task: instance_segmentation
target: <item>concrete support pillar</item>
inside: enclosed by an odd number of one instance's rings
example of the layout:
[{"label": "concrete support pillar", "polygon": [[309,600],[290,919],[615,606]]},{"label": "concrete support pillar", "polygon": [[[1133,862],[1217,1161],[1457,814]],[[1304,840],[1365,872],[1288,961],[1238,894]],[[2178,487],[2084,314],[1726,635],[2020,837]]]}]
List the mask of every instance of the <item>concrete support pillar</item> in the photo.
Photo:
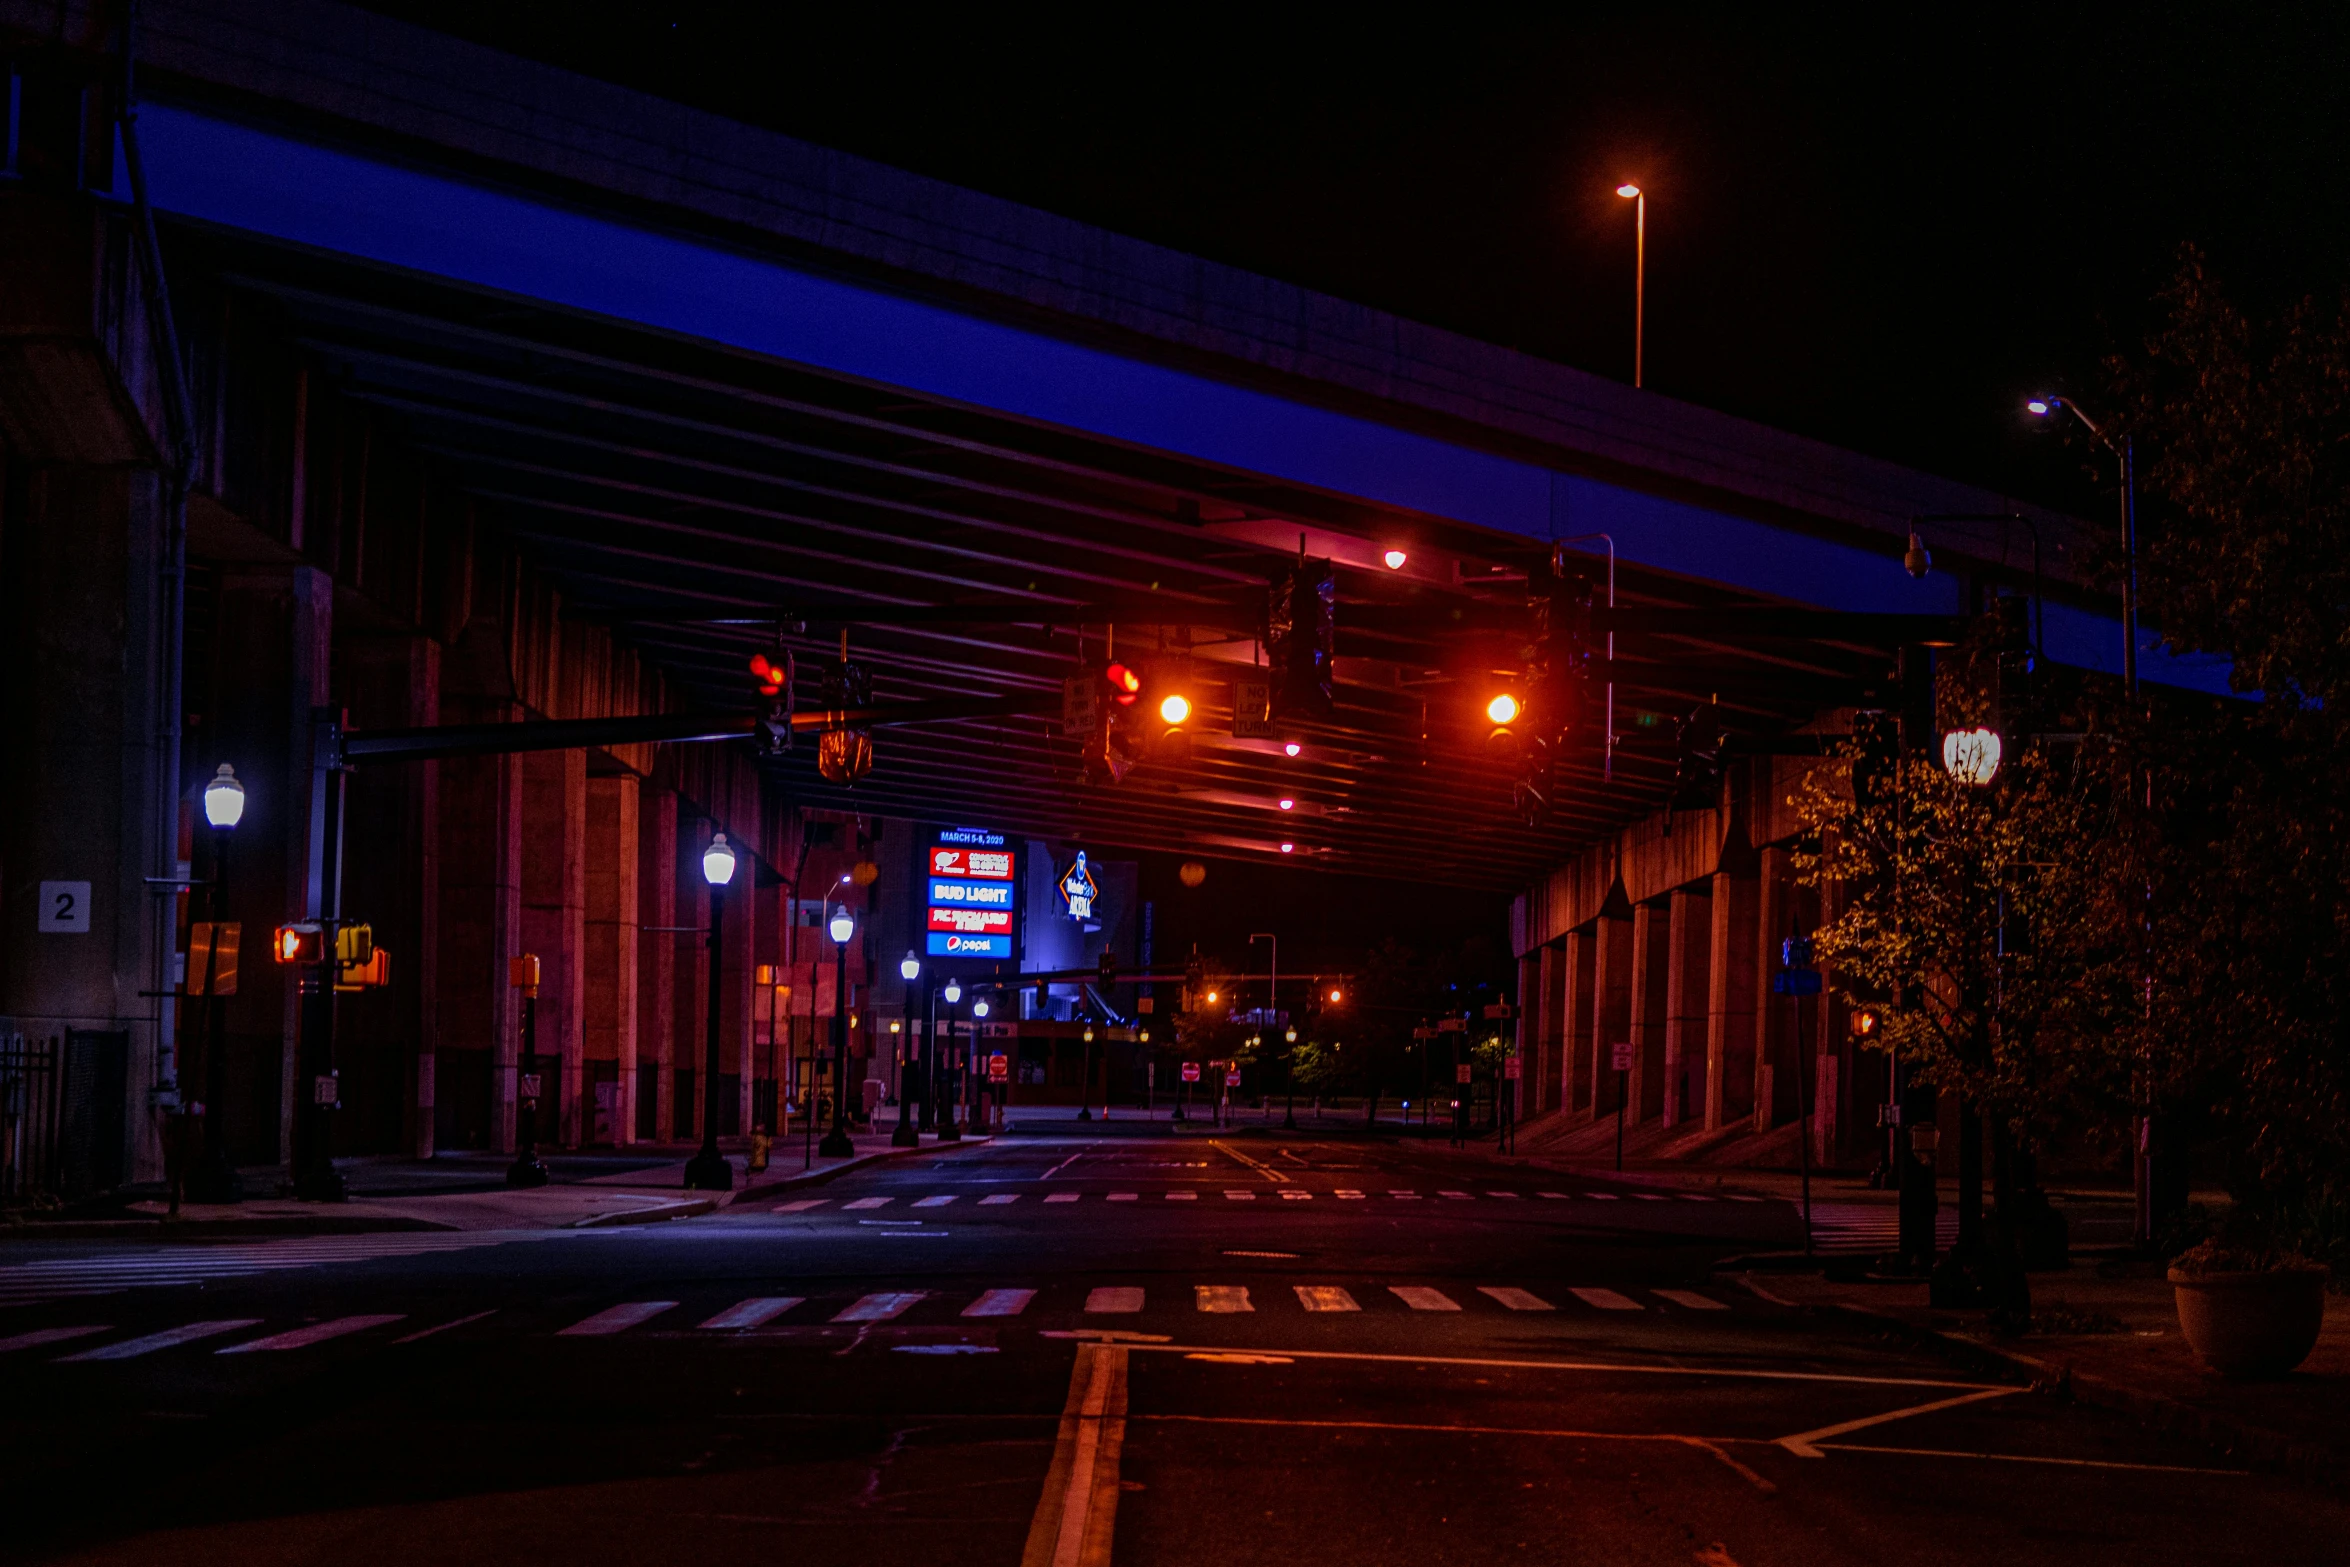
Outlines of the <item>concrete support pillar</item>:
[{"label": "concrete support pillar", "polygon": [[722,976],[722,1071],[735,1079],[731,1085],[720,1085],[727,1095],[716,1112],[721,1135],[735,1135],[749,1131],[755,1060],[754,996],[757,943],[761,927],[757,866],[746,843],[739,853],[738,868],[727,899]]},{"label": "concrete support pillar", "polygon": [[1564,1090],[1573,1031],[1566,1012],[1568,962],[1565,942],[1556,940],[1539,949],[1539,1017],[1535,1040],[1534,1059],[1527,1069],[1532,1080],[1529,1089],[1531,1113],[1540,1114],[1564,1108],[1566,1096]]},{"label": "concrete support pillar", "polygon": [[1711,898],[1709,1005],[1704,1127],[1714,1132],[1751,1113],[1754,1073],[1759,887],[1754,877],[1723,871],[1715,873]]},{"label": "concrete support pillar", "polygon": [[[392,969],[389,987],[343,998],[338,1004],[337,1049],[345,1108],[336,1136],[339,1151],[433,1156],[438,1016],[439,762],[420,762],[359,769],[348,777],[345,913],[368,922]],[[439,721],[441,644],[425,636],[363,635],[343,637],[337,651],[337,686],[354,726],[366,728],[425,726]]]},{"label": "concrete support pillar", "polygon": [[1563,981],[1562,1010],[1566,1032],[1567,1080],[1572,1109],[1581,1112],[1586,1119],[1596,1114],[1593,1086],[1593,1007],[1591,998],[1594,970],[1594,933],[1589,929],[1570,931],[1563,941]]},{"label": "concrete support pillar", "polygon": [[683,923],[678,917],[678,797],[669,787],[649,786],[640,793],[638,814],[637,905],[642,935],[637,943],[636,1046],[638,1069],[633,1101],[642,1107],[650,1090],[651,1114],[640,1113],[636,1125],[657,1141],[672,1140],[676,1123],[674,1105],[676,1021],[675,975],[678,938],[669,929]]},{"label": "concrete support pillar", "polygon": [[1669,896],[1666,972],[1663,1125],[1675,1127],[1700,1114],[1706,1101],[1705,1072],[1708,1057],[1711,900],[1703,892],[1679,888]]},{"label": "concrete support pillar", "polygon": [[[523,754],[522,950],[538,955],[542,964],[536,1015],[536,1048],[541,1059],[560,1063],[543,1071],[555,1099],[553,1107],[541,1100],[541,1125],[567,1148],[580,1143],[580,1094],[583,1084],[584,971],[587,780],[585,752],[577,749]],[[549,1127],[549,1110],[560,1110]]]},{"label": "concrete support pillar", "polygon": [[[279,787],[286,802],[282,900],[285,919],[319,919],[326,911],[327,822],[322,818],[322,791],[314,790],[314,724],[316,711],[331,706],[333,581],[326,572],[300,565],[287,575],[290,659],[284,724],[289,740]],[[279,1032],[278,1159],[290,1182],[295,1154],[296,1116],[306,1111],[311,1097],[299,1080],[301,1000],[298,983],[284,984]],[[297,471],[294,493],[300,494],[300,477]]]},{"label": "concrete support pillar", "polygon": [[521,923],[523,766],[519,756],[455,758],[441,763],[441,858],[435,1114],[438,1146],[513,1151],[518,995],[509,985],[508,959],[525,950]]},{"label": "concrete support pillar", "polygon": [[1789,934],[1793,892],[1791,863],[1787,848],[1776,846],[1761,850],[1757,892],[1755,1017],[1754,1034],[1756,1043],[1752,1093],[1753,1127],[1758,1133],[1796,1119],[1797,1089],[1796,1073],[1800,1068],[1793,1000],[1773,993],[1770,977],[1778,971],[1781,942]]},{"label": "concrete support pillar", "polygon": [[584,884],[583,1039],[587,1084],[582,1100],[582,1142],[625,1146],[635,1140],[639,1009],[640,784],[636,776],[625,772],[588,778]]},{"label": "concrete support pillar", "polygon": [[1612,1065],[1614,1044],[1631,1041],[1632,920],[1604,917],[1596,922],[1592,987],[1595,1072],[1593,1102],[1597,1116],[1615,1113],[1618,1090]]},{"label": "concrete support pillar", "polygon": [[674,1044],[671,1076],[673,1121],[668,1134],[680,1141],[698,1141],[709,1087],[704,1064],[706,1054],[709,892],[701,870],[701,856],[713,830],[705,818],[677,813],[674,847],[675,926],[686,927],[669,937],[673,952],[673,1018]]},{"label": "concrete support pillar", "polygon": [[1629,1037],[1637,1049],[1629,1087],[1630,1117],[1636,1124],[1661,1115],[1665,1094],[1664,1048],[1667,1029],[1667,999],[1669,910],[1655,903],[1643,903],[1634,909],[1630,964],[1630,1006]]}]

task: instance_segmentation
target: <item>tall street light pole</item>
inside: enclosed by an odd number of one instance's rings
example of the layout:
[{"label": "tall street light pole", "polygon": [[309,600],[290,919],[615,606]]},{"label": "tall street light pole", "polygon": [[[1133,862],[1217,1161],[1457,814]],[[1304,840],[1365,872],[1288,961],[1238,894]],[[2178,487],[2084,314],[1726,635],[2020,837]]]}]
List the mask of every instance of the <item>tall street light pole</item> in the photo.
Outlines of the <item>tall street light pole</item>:
[{"label": "tall street light pole", "polygon": [[937,1064],[932,1086],[936,1107],[937,1139],[942,1142],[960,1141],[961,1132],[958,1126],[954,1085],[957,1081],[955,1069],[955,1016],[962,998],[962,988],[958,980],[950,975],[942,994],[949,1007],[944,1044],[937,1053]]},{"label": "tall street light pole", "polygon": [[707,1021],[703,1093],[703,1134],[700,1150],[685,1168],[685,1188],[724,1191],[732,1189],[732,1166],[719,1151],[716,1128],[721,1041],[724,912],[727,889],[736,868],[737,859],[723,832],[718,832],[705,852],[702,863],[710,899]]},{"label": "tall street light pole", "polygon": [[846,1086],[848,1023],[846,1000],[846,947],[855,934],[855,922],[844,903],[836,904],[826,929],[836,948],[836,1005],[834,1022],[833,1121],[817,1152],[828,1158],[853,1158],[855,1150],[847,1128],[847,1097]]},{"label": "tall street light pole", "polygon": [[1633,384],[1637,390],[1643,385],[1645,279],[1645,193],[1637,184],[1626,182],[1615,189],[1618,196],[1633,201],[1635,206],[1636,250],[1635,281],[1635,358]]},{"label": "tall street light pole", "polygon": [[205,978],[206,1010],[205,1102],[202,1157],[189,1184],[193,1201],[232,1204],[243,1199],[242,1183],[227,1155],[224,1108],[227,1091],[225,999],[220,989],[222,945],[229,915],[228,878],[230,839],[245,809],[245,790],[225,761],[203,792],[204,815],[212,829],[213,875],[209,904],[214,926]]},{"label": "tall street light pole", "polygon": [[[908,1092],[906,1060],[900,1059],[898,1092],[900,1115],[898,1125],[892,1136],[892,1146],[918,1146],[919,1136],[915,1120],[914,1095]],[[899,966],[902,977],[910,989],[920,975],[921,965],[910,949]],[[919,1049],[903,1051],[919,1063]]]}]

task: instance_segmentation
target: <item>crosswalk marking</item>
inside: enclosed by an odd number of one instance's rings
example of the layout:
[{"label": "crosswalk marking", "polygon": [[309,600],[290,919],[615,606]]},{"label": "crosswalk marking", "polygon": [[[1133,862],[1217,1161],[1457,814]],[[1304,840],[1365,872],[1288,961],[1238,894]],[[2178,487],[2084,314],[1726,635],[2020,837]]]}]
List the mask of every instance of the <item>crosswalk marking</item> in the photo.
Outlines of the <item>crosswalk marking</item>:
[{"label": "crosswalk marking", "polygon": [[1131,1202],[1137,1200],[1138,1194],[1133,1192],[1113,1192],[1108,1195],[1108,1200],[1114,1202]]},{"label": "crosswalk marking", "polygon": [[404,1232],[273,1240],[214,1246],[153,1248],[88,1257],[55,1258],[0,1267],[0,1306],[119,1291],[126,1288],[174,1285],[386,1258],[404,1258],[526,1241],[577,1240],[609,1231],[583,1230]]},{"label": "crosswalk marking", "polygon": [[1195,1289],[1196,1310],[1205,1313],[1253,1312],[1248,1286],[1219,1286],[1197,1285]]},{"label": "crosswalk marking", "polygon": [[1462,1308],[1440,1289],[1418,1286],[1391,1286],[1389,1291],[1414,1311],[1458,1312]]},{"label": "crosswalk marking", "polygon": [[894,1198],[887,1196],[871,1196],[852,1200],[844,1205],[845,1209],[853,1211],[878,1209],[892,1202]]},{"label": "crosswalk marking", "polygon": [[915,1201],[912,1206],[919,1208],[943,1207],[957,1201],[957,1196],[949,1194],[925,1196]]},{"label": "crosswalk marking", "polygon": [[1513,1287],[1482,1286],[1479,1291],[1512,1311],[1550,1311],[1556,1309],[1551,1303],[1525,1290]]},{"label": "crosswalk marking", "polygon": [[195,1322],[133,1339],[62,1357],[58,1363],[114,1361],[129,1359],[257,1325],[261,1319],[223,1319]]},{"label": "crosswalk marking", "polygon": [[674,1301],[642,1301],[625,1303],[609,1307],[560,1330],[557,1336],[608,1336],[622,1332],[674,1308],[678,1303]]},{"label": "crosswalk marking", "polygon": [[1570,1287],[1569,1292],[1589,1305],[1602,1310],[1619,1311],[1639,1311],[1645,1309],[1640,1303],[1614,1290],[1596,1287]]},{"label": "crosswalk marking", "polygon": [[1090,1314],[1119,1314],[1141,1312],[1144,1304],[1144,1291],[1141,1287],[1105,1286],[1092,1288],[1088,1295],[1085,1311]]},{"label": "crosswalk marking", "polygon": [[1452,1200],[1474,1200],[1473,1194],[1465,1191],[1451,1190],[1440,1190],[1438,1193],[1439,1197]]},{"label": "crosswalk marking", "polygon": [[1364,1200],[1366,1194],[1360,1190],[1346,1189],[1338,1189],[1332,1194],[1337,1198],[1343,1200]]},{"label": "crosswalk marking", "polygon": [[713,1331],[750,1329],[761,1325],[801,1303],[805,1297],[749,1297],[699,1323],[700,1329]]},{"label": "crosswalk marking", "polygon": [[1554,1200],[1568,1200],[1568,1193],[1544,1190],[1537,1193],[1538,1198]]},{"label": "crosswalk marking", "polygon": [[1596,1191],[1583,1194],[1589,1200],[1609,1201],[1620,1200],[1620,1194]]},{"label": "crosswalk marking", "polygon": [[984,1195],[980,1200],[980,1205],[1007,1205],[1018,1201],[1018,1194],[999,1194]]},{"label": "crosswalk marking", "polygon": [[1745,1194],[1725,1193],[1725,1198],[1730,1201],[1746,1203],[1762,1202],[1769,1200],[1758,1196]]},{"label": "crosswalk marking", "polygon": [[828,1199],[801,1199],[779,1205],[771,1211],[779,1213],[790,1213],[807,1211],[822,1206]]},{"label": "crosswalk marking", "polygon": [[1198,1193],[1194,1191],[1171,1191],[1166,1194],[1167,1200],[1174,1201],[1197,1201]]},{"label": "crosswalk marking", "polygon": [[484,1319],[497,1314],[496,1307],[433,1325],[392,1340],[394,1345],[403,1345],[413,1343]]},{"label": "crosswalk marking", "polygon": [[1060,1203],[1071,1203],[1079,1201],[1081,1194],[1072,1192],[1060,1192],[1047,1195],[1044,1200],[1047,1204]]},{"label": "crosswalk marking", "polygon": [[1226,1190],[1223,1194],[1227,1200],[1244,1201],[1255,1201],[1256,1193],[1252,1191],[1238,1190]]},{"label": "crosswalk marking", "polygon": [[1317,1313],[1332,1312],[1359,1312],[1361,1308],[1350,1292],[1343,1288],[1332,1286],[1299,1286],[1292,1287],[1305,1311]]},{"label": "crosswalk marking", "polygon": [[29,1331],[0,1340],[0,1353],[41,1347],[51,1344],[65,1342],[110,1330],[110,1325],[95,1324],[52,1328]]},{"label": "crosswalk marking", "polygon": [[1035,1289],[990,1289],[963,1309],[960,1315],[967,1318],[987,1318],[1016,1316],[1024,1312],[1037,1293]]},{"label": "crosswalk marking", "polygon": [[1401,1200],[1419,1200],[1420,1194],[1414,1191],[1391,1190],[1388,1194],[1391,1198]]},{"label": "crosswalk marking", "polygon": [[1283,1200],[1303,1201],[1312,1199],[1312,1193],[1296,1189],[1292,1187],[1284,1187],[1279,1194]]},{"label": "crosswalk marking", "polygon": [[1666,1195],[1647,1192],[1636,1192],[1631,1195],[1637,1200],[1658,1202],[1670,1200]]},{"label": "crosswalk marking", "polygon": [[835,1323],[886,1321],[895,1318],[924,1298],[925,1291],[898,1291],[867,1294],[832,1318]]},{"label": "crosswalk marking", "polygon": [[405,1319],[405,1313],[344,1316],[223,1348],[214,1353],[220,1355],[290,1351]]},{"label": "crosswalk marking", "polygon": [[1691,1192],[1684,1192],[1679,1194],[1680,1200],[1696,1202],[1710,1202],[1716,1199],[1708,1195]]},{"label": "crosswalk marking", "polygon": [[1484,1194],[1489,1197],[1501,1199],[1516,1200],[1522,1200],[1522,1194],[1514,1191],[1495,1190]]},{"label": "crosswalk marking", "polygon": [[1658,1288],[1652,1291],[1662,1299],[1687,1308],[1701,1310],[1728,1310],[1725,1304],[1694,1291],[1676,1289]]}]

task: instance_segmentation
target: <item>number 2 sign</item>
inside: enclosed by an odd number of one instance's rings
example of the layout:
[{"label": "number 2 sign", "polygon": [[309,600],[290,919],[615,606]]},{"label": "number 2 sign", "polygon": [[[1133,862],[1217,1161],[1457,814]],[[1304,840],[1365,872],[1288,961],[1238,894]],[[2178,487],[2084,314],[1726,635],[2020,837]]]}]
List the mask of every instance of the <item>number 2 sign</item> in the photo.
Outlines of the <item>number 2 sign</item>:
[{"label": "number 2 sign", "polygon": [[37,928],[39,932],[85,934],[91,931],[90,898],[91,883],[87,881],[44,881],[39,884],[39,912]]}]

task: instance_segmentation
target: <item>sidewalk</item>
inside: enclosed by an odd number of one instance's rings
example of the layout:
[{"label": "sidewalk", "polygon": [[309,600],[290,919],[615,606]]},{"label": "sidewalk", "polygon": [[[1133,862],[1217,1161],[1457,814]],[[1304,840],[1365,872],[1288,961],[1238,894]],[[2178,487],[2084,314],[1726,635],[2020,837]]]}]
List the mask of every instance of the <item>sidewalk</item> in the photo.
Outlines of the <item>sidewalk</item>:
[{"label": "sidewalk", "polygon": [[2017,1338],[1992,1334],[1981,1311],[1932,1310],[1924,1283],[1844,1280],[1813,1272],[1731,1275],[1757,1296],[1779,1303],[1845,1314],[1881,1327],[1891,1324],[1986,1373],[2006,1372],[2046,1390],[2204,1443],[2238,1461],[2350,1486],[2350,1432],[2342,1417],[2350,1407],[2350,1296],[2329,1293],[2318,1347],[2297,1372],[2273,1382],[2235,1382],[2204,1370],[2180,1332],[2170,1287],[2159,1262],[2114,1258],[2031,1275],[2034,1330]]},{"label": "sidewalk", "polygon": [[[846,1159],[813,1157],[801,1140],[773,1146],[766,1172],[749,1174],[747,1138],[721,1140],[735,1179],[729,1192],[688,1192],[683,1172],[698,1145],[638,1145],[622,1150],[543,1155],[553,1181],[537,1188],[505,1188],[502,1175],[512,1156],[466,1153],[425,1161],[373,1158],[338,1161],[352,1196],[340,1204],[259,1195],[237,1204],[184,1204],[175,1219],[161,1197],[131,1201],[103,1217],[72,1216],[0,1223],[0,1241],[110,1240],[141,1243],[401,1231],[457,1231],[579,1228],[662,1222],[712,1213],[743,1200],[824,1182],[878,1160],[928,1153],[941,1145],[926,1135],[914,1149],[892,1147],[893,1119],[876,1130],[851,1133],[856,1152]],[[248,1191],[265,1192],[281,1178],[276,1166],[245,1170]],[[948,1148],[977,1145],[987,1139],[967,1137]]]}]

